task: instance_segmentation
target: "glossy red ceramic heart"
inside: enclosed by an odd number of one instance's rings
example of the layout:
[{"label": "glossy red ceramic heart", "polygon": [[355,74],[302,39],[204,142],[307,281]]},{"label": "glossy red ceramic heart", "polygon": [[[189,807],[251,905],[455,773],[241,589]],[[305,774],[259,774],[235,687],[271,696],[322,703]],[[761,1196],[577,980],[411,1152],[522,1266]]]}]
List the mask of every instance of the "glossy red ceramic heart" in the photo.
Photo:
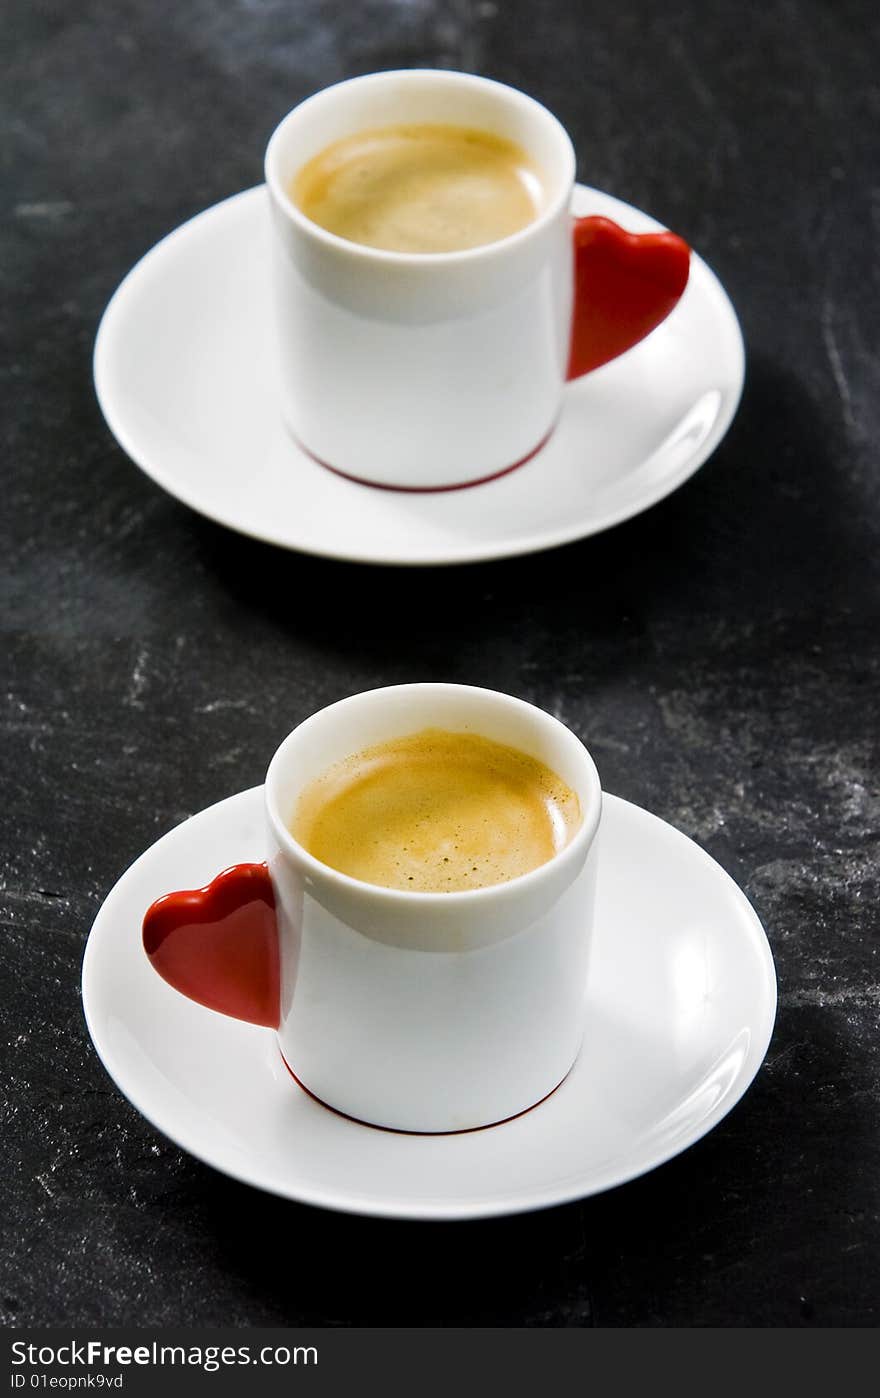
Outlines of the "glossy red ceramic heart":
[{"label": "glossy red ceramic heart", "polygon": [[143,947],[158,973],[178,991],[207,1007],[250,1022],[277,1029],[280,1018],[279,959],[274,894],[266,863],[234,865],[202,888],[170,893],[156,900],[147,911],[143,924]]},{"label": "glossy red ceramic heart", "polygon": [[629,233],[607,218],[591,216],[575,220],[573,233],[575,262],[575,303],[567,378],[574,379],[612,360],[644,338],[664,320],[674,308],[688,284],[690,249],[680,237],[670,232],[642,234]]}]

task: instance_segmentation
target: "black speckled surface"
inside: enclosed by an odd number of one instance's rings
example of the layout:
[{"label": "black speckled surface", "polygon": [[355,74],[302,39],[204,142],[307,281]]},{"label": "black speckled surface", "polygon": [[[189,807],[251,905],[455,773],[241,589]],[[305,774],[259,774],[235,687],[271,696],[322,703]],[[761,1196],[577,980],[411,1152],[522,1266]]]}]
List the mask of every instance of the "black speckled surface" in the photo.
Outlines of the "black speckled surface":
[{"label": "black speckled surface", "polygon": [[[745,10],[741,4],[494,3],[140,0],[120,6],[12,0],[2,101],[6,131],[2,270],[6,448],[2,721],[4,1156],[2,1309],[7,1323],[702,1325],[857,1325],[877,1323],[879,1218],[878,713],[878,223],[876,7],[859,1],[777,0]],[[102,898],[135,855],[186,814],[259,781],[277,740],[315,707],[367,686],[430,676],[481,683],[518,693],[556,712],[592,746],[606,788],[650,808],[699,840],[745,888],[767,926],[780,977],[780,1012],[767,1063],[746,1098],[709,1138],[650,1176],[602,1197],[539,1215],[484,1224],[420,1226],[341,1218],[283,1203],[226,1180],[163,1141],[112,1088],[84,1033],[78,986],[83,943]],[[518,562],[406,576],[289,556],[224,532],[167,498],[129,463],[104,428],[90,385],[90,352],[100,312],[124,272],[153,242],[189,215],[260,179],[262,147],[279,116],[314,88],[359,71],[416,64],[463,67],[516,83],[551,105],[575,136],[582,178],[650,211],[689,238],[721,276],[741,315],[749,356],[747,391],[731,433],[713,459],[679,493],[637,520],[584,544]]]}]

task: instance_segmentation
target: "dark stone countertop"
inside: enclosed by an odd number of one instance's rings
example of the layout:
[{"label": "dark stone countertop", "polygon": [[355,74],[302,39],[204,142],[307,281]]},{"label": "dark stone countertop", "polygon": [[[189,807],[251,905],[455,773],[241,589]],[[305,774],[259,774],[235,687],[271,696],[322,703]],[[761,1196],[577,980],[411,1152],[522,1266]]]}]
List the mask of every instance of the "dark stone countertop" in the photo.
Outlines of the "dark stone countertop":
[{"label": "dark stone countertop", "polygon": [[[880,1161],[877,918],[878,378],[877,9],[866,1],[772,0],[767,4],[485,3],[383,0],[361,6],[310,0],[59,5],[12,0],[5,109],[7,215],[3,225],[5,436],[3,875],[5,1119],[3,1310],[8,1323],[700,1325],[857,1325],[877,1322]],[[648,807],[693,836],[740,881],[766,925],[778,966],[781,1008],[767,1063],[741,1104],[705,1140],[653,1174],[601,1197],[530,1217],[464,1225],[393,1224],[313,1212],[234,1184],[162,1140],[115,1091],[87,1040],[78,993],[82,946],[103,896],[135,856],[185,815],[259,781],[277,740],[316,706],[380,683],[440,677],[501,687],[554,710],[592,746],[607,789]],[[741,316],[749,354],[746,394],[730,435],[710,462],[679,492],[635,521],[576,546],[510,563],[402,574],[290,556],[215,527],[160,492],[126,458],[104,427],[90,384],[90,353],[101,310],[124,273],[160,236],[200,209],[259,180],[264,140],[282,114],[310,91],[349,74],[419,64],[462,67],[514,82],[550,105],[576,137],[582,178],[648,210],[685,235],[719,273]]]}]

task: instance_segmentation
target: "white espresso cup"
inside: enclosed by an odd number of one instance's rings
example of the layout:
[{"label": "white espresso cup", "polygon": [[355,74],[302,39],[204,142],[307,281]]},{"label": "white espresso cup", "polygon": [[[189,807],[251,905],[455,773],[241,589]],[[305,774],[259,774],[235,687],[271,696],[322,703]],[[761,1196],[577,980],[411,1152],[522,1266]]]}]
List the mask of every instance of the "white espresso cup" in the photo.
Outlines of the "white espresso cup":
[{"label": "white espresso cup", "polygon": [[[539,1103],[567,1076],[581,1046],[602,797],[595,765],[579,739],[559,721],[524,701],[485,689],[434,683],[379,688],[338,702],[306,719],[284,740],[270,763],[265,784],[268,864],[235,865],[204,888],[167,894],[152,905],[144,918],[143,945],[154,967],[172,986],[205,1006],[276,1029],[282,1058],[301,1086],[330,1108],[372,1125],[418,1133],[456,1132],[498,1123]],[[531,755],[555,772],[579,797],[583,819],[568,843],[543,865],[506,882],[465,892],[412,893],[361,882],[319,862],[293,837],[289,827],[302,789],[335,763],[368,747],[430,728],[481,735]]]},{"label": "white espresso cup", "polygon": [[[273,220],[273,292],[279,333],[281,402],[286,422],[300,445],[321,464],[365,483],[409,490],[448,489],[501,475],[534,456],[555,428],[566,380],[600,366],[643,338],[673,309],[688,279],[689,250],[674,233],[630,234],[606,218],[571,218],[576,159],[568,134],[547,108],[513,88],[481,77],[448,71],[410,70],[378,73],[341,82],[305,100],[284,118],[269,141],[264,164]],[[481,129],[517,142],[540,172],[541,196],[533,221],[508,237],[466,250],[431,254],[399,253],[353,243],[318,226],[299,209],[289,192],[300,168],[327,145],[365,129],[410,123],[444,123]]]}]

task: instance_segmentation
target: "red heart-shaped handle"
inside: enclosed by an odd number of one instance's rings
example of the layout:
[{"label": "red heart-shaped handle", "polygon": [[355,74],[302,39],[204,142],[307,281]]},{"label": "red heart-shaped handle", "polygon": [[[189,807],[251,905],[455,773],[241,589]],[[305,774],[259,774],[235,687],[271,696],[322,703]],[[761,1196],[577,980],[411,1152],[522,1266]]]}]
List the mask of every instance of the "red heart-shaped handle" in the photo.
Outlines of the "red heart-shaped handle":
[{"label": "red heart-shaped handle", "polygon": [[202,888],[169,893],[154,902],[143,917],[143,946],[154,968],[173,987],[198,1003],[236,1018],[276,1029],[280,1021],[280,969],[274,894],[266,863],[233,865]]},{"label": "red heart-shaped handle", "polygon": [[632,234],[605,217],[591,216],[575,220],[573,232],[575,263],[575,301],[567,378],[574,379],[610,361],[643,339],[669,315],[684,291],[689,277],[690,247],[674,233]]}]

